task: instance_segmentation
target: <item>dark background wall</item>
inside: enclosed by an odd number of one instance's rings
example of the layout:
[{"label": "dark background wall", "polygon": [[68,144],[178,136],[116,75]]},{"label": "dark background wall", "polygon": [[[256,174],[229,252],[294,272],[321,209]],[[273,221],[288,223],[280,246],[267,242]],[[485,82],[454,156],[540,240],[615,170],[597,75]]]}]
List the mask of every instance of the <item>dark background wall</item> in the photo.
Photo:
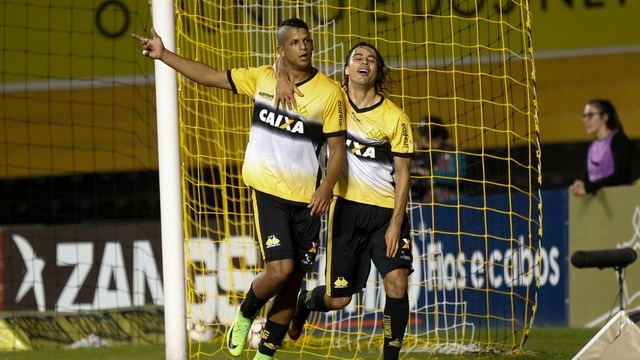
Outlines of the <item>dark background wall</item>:
[{"label": "dark background wall", "polygon": [[[0,224],[45,223],[68,223],[101,220],[138,219],[160,219],[160,204],[158,171],[146,171],[96,174],[0,180],[0,196],[2,204],[0,211]],[[543,190],[567,188],[584,168],[585,156],[589,142],[552,144],[542,145]],[[488,179],[498,179],[505,175],[507,164],[497,162],[485,161],[485,173]],[[640,178],[640,141],[634,141],[634,179]],[[479,178],[481,171],[478,164],[471,163],[469,173],[472,178]],[[528,156],[528,149],[521,148],[511,152],[515,159]],[[476,186],[469,186],[464,189],[470,195],[476,194],[481,190]],[[529,181],[525,173],[524,176],[511,176],[516,183]],[[488,189],[490,193],[500,193],[506,189]],[[219,172],[214,172],[215,181],[219,181]],[[234,178],[228,177],[225,182],[231,183]],[[521,188],[526,188],[525,182]]]}]

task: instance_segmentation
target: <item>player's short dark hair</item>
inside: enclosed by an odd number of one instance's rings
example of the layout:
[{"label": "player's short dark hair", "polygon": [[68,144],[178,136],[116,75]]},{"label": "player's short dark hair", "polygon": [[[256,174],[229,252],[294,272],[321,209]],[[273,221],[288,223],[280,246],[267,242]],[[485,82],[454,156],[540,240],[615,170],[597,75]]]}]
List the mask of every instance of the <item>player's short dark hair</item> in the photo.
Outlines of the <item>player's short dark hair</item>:
[{"label": "player's short dark hair", "polygon": [[282,44],[283,39],[282,37],[283,32],[284,34],[283,28],[287,27],[291,27],[299,29],[303,29],[307,30],[308,33],[309,30],[308,25],[303,20],[296,18],[293,18],[282,21],[278,28],[277,33],[277,39],[279,44]]},{"label": "player's short dark hair", "polygon": [[441,118],[434,116],[428,116],[421,119],[419,126],[419,131],[421,136],[428,137],[432,139],[440,138],[445,141],[449,139],[449,133],[447,129],[443,124]]},{"label": "player's short dark hair", "polygon": [[[377,48],[371,44],[366,42],[360,42],[352,47],[348,53],[345,59],[344,69],[348,66],[351,57],[356,48],[361,47],[367,47],[373,50],[377,58],[378,62],[377,77],[376,75],[375,87],[377,94],[384,94],[389,92],[394,83],[395,82],[391,79],[389,67],[385,64],[384,60]],[[344,87],[348,87],[349,80],[348,76],[344,75],[343,77],[342,84]]]},{"label": "player's short dark hair", "polygon": [[287,26],[289,27],[300,28],[304,29],[309,30],[308,26],[305,21],[302,20],[297,18],[290,18],[290,19],[283,20],[279,26],[279,28]]}]

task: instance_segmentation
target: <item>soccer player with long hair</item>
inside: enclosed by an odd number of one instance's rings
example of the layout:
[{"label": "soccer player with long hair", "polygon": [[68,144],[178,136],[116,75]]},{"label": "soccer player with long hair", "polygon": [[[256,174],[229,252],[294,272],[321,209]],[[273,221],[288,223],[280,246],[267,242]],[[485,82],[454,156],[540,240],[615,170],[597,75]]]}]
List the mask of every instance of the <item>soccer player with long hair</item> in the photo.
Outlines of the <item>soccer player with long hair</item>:
[{"label": "soccer player with long hair", "polygon": [[[383,279],[386,300],[383,312],[384,359],[398,359],[409,318],[408,277],[412,271],[412,254],[409,221],[406,208],[410,189],[410,158],[413,152],[413,141],[409,119],[406,113],[384,96],[391,86],[389,70],[377,49],[368,43],[359,43],[350,50],[345,61],[342,86],[348,96],[347,109],[347,162],[333,192],[337,197],[330,207],[328,225],[326,283],[309,291],[301,291],[298,298],[298,311],[291,324],[288,335],[295,340],[300,336],[305,322],[311,311],[325,312],[342,309],[349,304],[354,294],[358,293],[365,287],[372,260]],[[284,68],[277,81],[285,83],[279,87],[278,96],[287,106],[297,99],[293,96],[293,88],[286,80]]]}]

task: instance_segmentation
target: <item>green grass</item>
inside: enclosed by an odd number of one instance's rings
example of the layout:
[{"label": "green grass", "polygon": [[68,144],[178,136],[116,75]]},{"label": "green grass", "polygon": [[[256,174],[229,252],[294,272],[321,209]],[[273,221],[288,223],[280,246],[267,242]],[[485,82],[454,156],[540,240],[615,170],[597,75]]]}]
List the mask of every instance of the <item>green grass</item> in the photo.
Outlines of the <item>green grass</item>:
[{"label": "green grass", "polygon": [[[544,328],[534,328],[524,348],[524,354],[516,356],[485,354],[471,354],[458,356],[426,353],[402,353],[400,358],[405,360],[416,359],[435,359],[439,360],[456,359],[516,359],[527,360],[531,359],[560,360],[570,359],[597,333],[598,329]],[[152,360],[165,359],[164,345],[140,345],[136,346],[120,346],[107,348],[81,349],[70,350],[64,349],[52,349],[15,352],[0,352],[0,360],[49,360],[54,359],[77,360],[95,359],[106,360]],[[203,355],[198,359],[252,359],[254,352],[247,352],[238,358],[232,358],[224,352],[210,352],[208,357]],[[377,359],[381,357],[379,352],[359,353],[359,359]],[[300,356],[284,353],[278,353],[276,358],[281,360],[300,359]],[[351,358],[353,354],[349,352],[339,352],[331,351],[335,358]],[[303,359],[310,358],[304,355]]]}]

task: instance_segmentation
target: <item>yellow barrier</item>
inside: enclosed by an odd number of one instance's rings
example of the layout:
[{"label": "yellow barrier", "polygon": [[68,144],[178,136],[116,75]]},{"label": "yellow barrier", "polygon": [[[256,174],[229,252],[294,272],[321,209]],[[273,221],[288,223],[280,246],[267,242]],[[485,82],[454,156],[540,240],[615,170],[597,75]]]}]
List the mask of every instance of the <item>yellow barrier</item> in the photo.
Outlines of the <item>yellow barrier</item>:
[{"label": "yellow barrier", "polygon": [[122,309],[110,311],[92,311],[72,313],[54,312],[54,311],[34,313],[21,312],[13,313],[3,313],[0,319],[0,351],[9,351],[54,348],[74,348],[100,346],[114,346],[128,344],[164,344],[164,319],[162,307],[151,307]]},{"label": "yellow barrier", "polygon": [[[12,52],[12,56],[6,57],[1,82],[24,81],[23,74],[27,74],[34,80],[46,78],[86,78],[99,76],[127,75],[132,73],[132,64],[141,67],[149,60],[130,50],[136,45],[128,35],[132,32],[148,32],[151,25],[149,0],[125,0],[93,2],[86,5],[76,4],[72,7],[52,7],[49,0],[31,0],[28,12],[23,5],[0,4],[0,13],[12,14],[4,19],[8,22],[3,28],[6,49],[23,49]],[[571,0],[557,1],[541,0],[532,2],[531,9],[534,47],[536,52],[545,51],[619,46],[640,45],[640,35],[637,25],[637,16],[640,12],[640,1]],[[497,0],[477,1],[477,6],[461,1],[424,1],[408,0],[389,2],[353,1],[350,6],[361,10],[351,14],[351,24],[345,21],[344,8],[346,1],[328,1],[329,7],[327,14],[315,15],[320,19],[335,20],[338,34],[353,33],[363,36],[385,28],[392,29],[398,26],[397,22],[413,22],[416,29],[420,29],[432,22],[431,31],[446,31],[437,25],[438,15],[452,13],[462,18],[491,13],[487,7],[502,7],[502,17],[518,22],[527,15],[516,13],[518,7],[510,6],[510,2]],[[51,31],[36,31],[37,26],[27,32],[23,24],[37,24],[51,15],[55,11],[57,19],[72,19],[53,23]],[[402,11],[408,15],[404,18],[387,16],[376,17],[378,28],[371,28],[374,7],[378,10],[394,12]],[[424,31],[403,33],[407,41],[421,43]],[[53,56],[42,49],[42,44],[51,44],[58,56]],[[201,14],[215,24],[218,14]],[[135,17],[149,18],[149,24],[139,24]],[[384,43],[378,46],[386,53]],[[340,31],[348,27],[355,27],[349,31]],[[72,63],[68,54],[76,56]],[[112,60],[115,54],[118,59],[117,63]],[[409,13],[420,15],[409,17]]]}]

